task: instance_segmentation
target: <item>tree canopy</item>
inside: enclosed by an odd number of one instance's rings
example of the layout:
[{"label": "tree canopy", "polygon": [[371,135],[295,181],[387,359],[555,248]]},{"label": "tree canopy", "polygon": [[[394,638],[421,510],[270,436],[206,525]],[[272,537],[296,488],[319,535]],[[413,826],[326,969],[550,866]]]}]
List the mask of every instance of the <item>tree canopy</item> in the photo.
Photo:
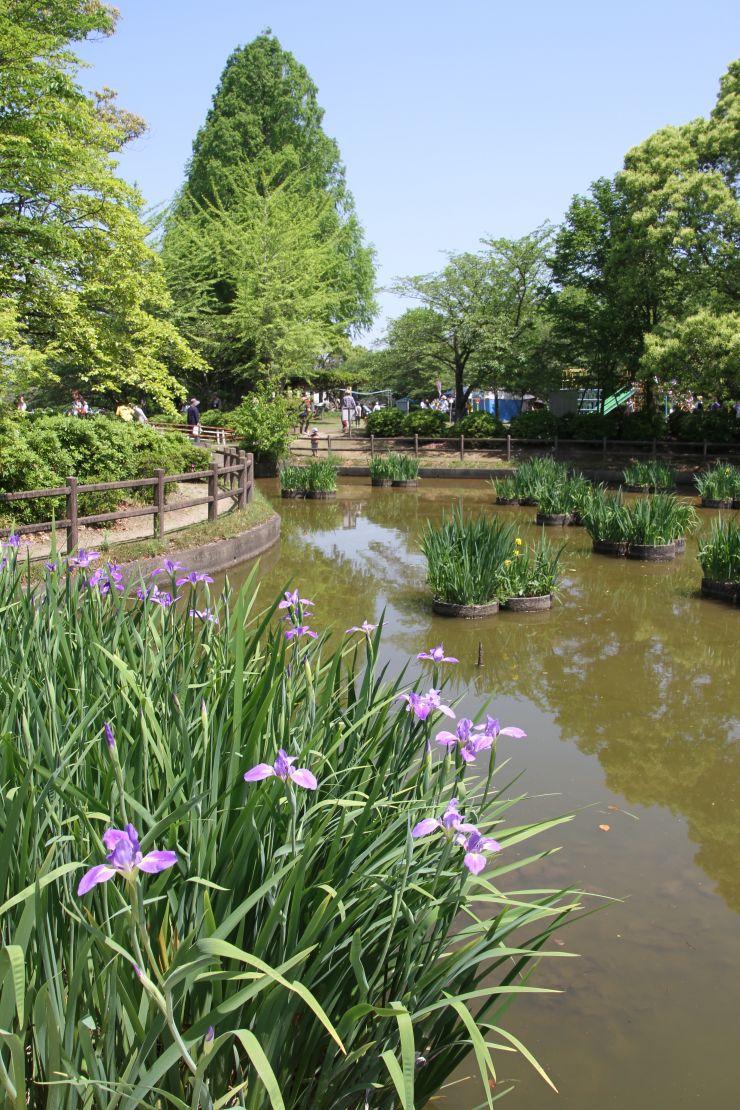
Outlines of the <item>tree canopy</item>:
[{"label": "tree canopy", "polygon": [[79,62],[70,45],[95,34],[110,35],[115,28],[116,12],[97,0],[56,0],[42,5],[26,0],[5,0],[0,15],[0,365],[5,393],[45,387],[56,380],[116,394],[143,390],[164,405],[180,394],[176,371],[197,365],[198,359],[165,316],[170,303],[157,254],[149,247],[140,194],[117,176],[115,155],[126,141],[142,131],[144,122],[116,107],[114,95],[108,88],[93,98],[85,95],[76,79]]},{"label": "tree canopy", "polygon": [[[588,368],[595,383],[608,392],[629,381],[642,380],[649,401],[656,377],[680,382],[699,391],[731,394],[740,388],[737,361],[740,281],[740,212],[738,186],[740,179],[740,62],[733,62],[721,81],[719,99],[709,119],[700,118],[680,127],[664,127],[627,153],[623,168],[613,179],[594,182],[587,196],[575,196],[558,235],[553,266],[558,291],[551,304],[556,328],[573,361]],[[730,357],[715,357],[724,349]]]},{"label": "tree canopy", "polygon": [[186,181],[169,214],[162,252],[175,307],[173,318],[207,361],[213,382],[226,394],[265,378],[310,377],[326,356],[349,348],[350,338],[371,323],[375,309],[373,252],[365,244],[336,144],[322,129],[323,112],[318,103],[317,90],[303,66],[268,33],[230,56],[205,123],[196,137]]}]

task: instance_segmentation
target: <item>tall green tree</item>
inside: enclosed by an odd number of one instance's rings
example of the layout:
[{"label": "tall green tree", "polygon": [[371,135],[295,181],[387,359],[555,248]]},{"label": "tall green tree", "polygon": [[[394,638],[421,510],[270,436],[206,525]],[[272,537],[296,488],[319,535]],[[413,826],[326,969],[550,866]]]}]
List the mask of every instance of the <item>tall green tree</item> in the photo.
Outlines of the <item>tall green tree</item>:
[{"label": "tall green tree", "polygon": [[485,251],[450,255],[447,266],[439,273],[403,278],[393,286],[394,292],[418,301],[419,305],[391,323],[387,336],[388,362],[396,367],[396,376],[419,390],[437,379],[455,389],[455,414],[463,416],[472,389],[483,387],[496,390],[535,388],[543,384],[537,352],[544,348],[546,325],[544,308],[549,272],[547,257],[550,237],[550,228],[542,228],[518,240],[484,240]]},{"label": "tall green tree", "polygon": [[259,381],[266,375],[307,377],[324,356],[348,347],[350,338],[371,323],[375,310],[373,252],[364,242],[336,142],[324,134],[316,87],[303,67],[268,32],[230,55],[205,123],[195,139],[187,179],[171,210],[165,233],[162,252],[175,307],[174,318],[208,361],[212,382],[228,394]]},{"label": "tall green tree", "polygon": [[[587,196],[574,198],[557,240],[553,271],[560,288],[551,305],[557,329],[572,359],[590,370],[594,383],[607,390],[634,380],[642,381],[649,404],[653,397],[655,376],[670,372],[685,384],[713,392],[707,360],[712,349],[711,328],[726,339],[736,334],[740,290],[740,211],[738,187],[740,168],[740,63],[734,61],[722,79],[717,104],[709,119],[698,119],[680,127],[664,127],[627,153],[623,168],[612,181],[596,181]],[[725,388],[733,375],[725,361],[713,384],[718,389]]]},{"label": "tall green tree", "polygon": [[140,194],[117,176],[115,156],[125,142],[142,131],[143,121],[117,108],[113,94],[107,89],[93,98],[86,96],[76,80],[79,62],[70,46],[94,34],[112,34],[117,13],[97,0],[51,0],[43,5],[27,0],[5,0],[0,8],[0,369],[5,394],[34,387],[43,391],[51,382],[60,381],[113,393],[144,391],[164,405],[181,392],[176,373],[199,362],[165,316],[170,303],[158,257],[148,244]]}]

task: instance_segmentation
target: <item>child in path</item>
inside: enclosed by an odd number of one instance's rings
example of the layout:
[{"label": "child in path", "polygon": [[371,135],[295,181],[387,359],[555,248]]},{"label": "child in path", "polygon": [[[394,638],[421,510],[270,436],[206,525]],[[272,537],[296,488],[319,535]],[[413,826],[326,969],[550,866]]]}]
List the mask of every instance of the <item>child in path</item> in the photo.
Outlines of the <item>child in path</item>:
[{"label": "child in path", "polygon": [[312,427],[310,434],[311,449],[313,457],[318,457],[319,449],[319,432],[316,427]]}]

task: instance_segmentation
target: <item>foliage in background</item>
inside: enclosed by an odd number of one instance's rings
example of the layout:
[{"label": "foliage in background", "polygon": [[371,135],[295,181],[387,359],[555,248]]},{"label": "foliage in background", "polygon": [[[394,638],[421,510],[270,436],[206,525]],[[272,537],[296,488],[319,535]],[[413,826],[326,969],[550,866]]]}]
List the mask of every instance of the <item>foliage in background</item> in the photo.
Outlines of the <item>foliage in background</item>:
[{"label": "foliage in background", "polygon": [[41,6],[20,0],[8,0],[0,13],[0,53],[3,76],[0,92],[0,371],[5,392],[43,392],[51,381],[70,388],[81,386],[119,396],[130,388],[166,405],[183,392],[177,376],[200,361],[165,316],[170,304],[157,256],[148,243],[140,193],[116,175],[116,155],[126,142],[143,132],[143,121],[117,107],[111,89],[87,97],[77,80],[78,60],[70,46],[97,34],[112,35],[118,13],[97,0],[60,0]]},{"label": "foliage in background", "polygon": [[163,243],[164,266],[175,307],[173,316],[209,364],[209,385],[227,395],[238,393],[244,381],[257,383],[266,369],[284,378],[297,372],[307,378],[325,355],[348,348],[349,337],[370,324],[375,312],[373,250],[365,245],[336,142],[324,134],[316,87],[303,66],[269,32],[231,53],[205,123],[195,138],[187,179],[170,212]]},{"label": "foliage in background", "polygon": [[[0,494],[32,489],[52,488],[64,485],[68,476],[76,476],[80,483],[110,482],[153,476],[155,470],[162,467],[168,475],[205,469],[209,461],[208,453],[177,433],[165,433],[145,425],[124,422],[111,417],[91,417],[84,419],[62,416],[47,416],[29,420],[12,413],[0,416]],[[64,499],[27,500],[0,506],[0,517],[20,523],[50,520],[53,512],[58,519],[64,515]],[[151,497],[151,491],[118,490],[79,495],[79,510],[82,515],[111,511],[124,501]]]},{"label": "foliage in background", "polygon": [[[513,996],[538,990],[529,980],[534,961],[564,953],[547,948],[551,935],[572,916],[577,896],[522,888],[522,868],[546,855],[521,846],[559,821],[512,821],[513,798],[494,774],[497,721],[476,730],[463,720],[445,754],[431,740],[442,719],[439,666],[434,664],[429,695],[376,669],[380,632],[360,629],[332,653],[309,635],[307,602],[286,594],[278,623],[275,606],[255,617],[253,579],[234,606],[214,599],[178,564],[168,565],[131,600],[117,593],[115,567],[93,572],[80,552],[77,571],[48,573],[42,605],[22,587],[13,547],[0,578],[0,673],[14,676],[13,696],[0,700],[1,774],[13,788],[2,811],[0,1007],[3,1013],[0,1078],[7,1106],[105,1107],[126,1110],[147,1105],[347,1108],[424,1106],[472,1049],[490,1108],[498,1048],[528,1051],[500,1022]],[[105,862],[112,828],[144,857],[113,851],[111,879],[79,896],[80,878]],[[480,828],[482,840],[455,830],[463,818]],[[470,755],[484,763],[483,775],[466,774]],[[176,587],[186,594],[183,611],[168,602]],[[506,874],[514,869],[516,892],[508,895]]]}]

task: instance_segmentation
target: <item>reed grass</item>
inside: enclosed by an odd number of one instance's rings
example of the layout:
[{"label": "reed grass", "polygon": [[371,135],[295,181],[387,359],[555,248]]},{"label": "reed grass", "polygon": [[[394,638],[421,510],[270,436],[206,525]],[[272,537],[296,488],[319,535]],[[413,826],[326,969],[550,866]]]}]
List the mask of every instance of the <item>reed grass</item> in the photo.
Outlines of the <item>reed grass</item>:
[{"label": "reed grass", "polygon": [[645,462],[635,461],[624,469],[624,482],[628,485],[640,487],[648,491],[655,492],[674,488],[676,481],[676,471],[667,464],[656,461],[649,461]]},{"label": "reed grass", "polygon": [[719,461],[703,472],[696,474],[694,479],[698,494],[703,498],[711,500],[731,500],[735,498],[740,498],[740,468],[725,462]]},{"label": "reed grass", "polygon": [[305,491],[310,492],[336,492],[338,467],[332,459],[317,459],[308,463],[304,469],[305,475]]},{"label": "reed grass", "polygon": [[504,601],[514,597],[538,597],[557,593],[562,575],[561,556],[566,544],[564,543],[556,550],[547,539],[544,532],[536,544],[527,547],[518,537],[514,542],[514,546],[502,567],[500,591]]},{"label": "reed grass", "polygon": [[[523,847],[532,837],[550,832],[560,821],[516,821],[513,798],[495,769],[495,747],[476,776],[457,754],[432,754],[430,740],[442,719],[433,699],[377,665],[381,630],[359,630],[333,651],[307,628],[308,606],[295,595],[258,612],[255,571],[238,596],[209,597],[208,585],[171,566],[136,594],[118,594],[115,568],[67,570],[57,563],[38,589],[28,583],[22,554],[10,547],[0,577],[0,752],[4,801],[0,810],[0,1085],[7,1108],[131,1110],[136,1107],[350,1110],[424,1107],[468,1053],[481,1075],[489,1107],[499,1049],[515,1049],[542,1070],[502,1020],[514,996],[539,990],[528,978],[539,959],[564,955],[547,947],[552,934],[576,914],[579,897],[564,891],[522,888],[522,870],[549,852]],[[139,831],[142,852],[174,851],[178,863],[158,874],[122,873],[79,898],[76,885],[87,868],[105,862],[104,831],[129,822]],[[440,831],[421,840],[410,835],[417,821],[440,816],[454,796],[467,817],[502,845],[476,878],[463,865],[463,849]],[[280,747],[318,779],[318,789],[299,789],[289,777],[244,783],[244,771],[275,760]],[[496,544],[510,537],[479,524],[472,531]],[[180,605],[165,600],[179,589]]]},{"label": "reed grass", "polygon": [[705,578],[723,582],[740,583],[740,526],[735,520],[718,518],[713,521],[709,537],[699,542],[698,558]]}]

